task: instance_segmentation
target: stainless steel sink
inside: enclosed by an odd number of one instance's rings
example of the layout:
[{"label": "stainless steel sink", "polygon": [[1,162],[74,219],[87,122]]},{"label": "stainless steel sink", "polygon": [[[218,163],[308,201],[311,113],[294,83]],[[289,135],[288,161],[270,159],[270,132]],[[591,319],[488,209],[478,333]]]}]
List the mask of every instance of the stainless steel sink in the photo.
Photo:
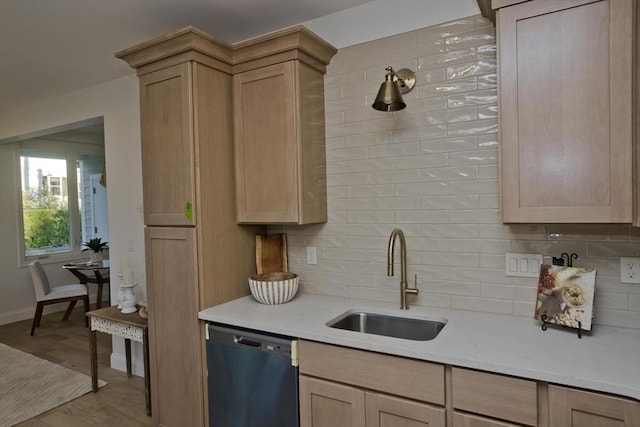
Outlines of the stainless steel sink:
[{"label": "stainless steel sink", "polygon": [[372,313],[361,311],[349,311],[326,323],[328,327],[358,332],[419,341],[426,341],[434,339],[446,325],[446,321],[440,321],[421,319],[400,317],[383,314]]}]

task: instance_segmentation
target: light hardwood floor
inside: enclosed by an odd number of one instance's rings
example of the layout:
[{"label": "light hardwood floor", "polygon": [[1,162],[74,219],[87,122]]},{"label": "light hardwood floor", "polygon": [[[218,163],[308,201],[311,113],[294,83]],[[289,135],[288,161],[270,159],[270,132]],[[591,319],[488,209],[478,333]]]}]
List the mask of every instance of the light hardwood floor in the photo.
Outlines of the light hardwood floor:
[{"label": "light hardwood floor", "polygon": [[[19,424],[20,427],[47,427],[124,426],[129,427],[152,426],[151,418],[145,415],[144,380],[140,377],[127,378],[126,373],[109,368],[109,359],[111,352],[111,337],[98,332],[98,377],[108,383],[96,393],[89,393],[43,414]],[[82,309],[75,309],[67,321],[62,322],[63,311],[43,316],[40,328],[37,328],[34,337],[30,336],[31,319],[7,325],[0,326],[0,342],[79,372],[90,375],[89,344],[89,328],[85,327]]]}]

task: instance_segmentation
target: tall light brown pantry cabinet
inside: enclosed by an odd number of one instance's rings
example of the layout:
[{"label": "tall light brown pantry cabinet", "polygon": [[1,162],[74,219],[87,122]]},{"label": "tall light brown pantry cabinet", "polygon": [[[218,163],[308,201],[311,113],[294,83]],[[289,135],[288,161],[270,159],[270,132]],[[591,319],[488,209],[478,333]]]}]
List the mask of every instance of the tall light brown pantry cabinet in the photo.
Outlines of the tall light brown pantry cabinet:
[{"label": "tall light brown pantry cabinet", "polygon": [[121,52],[116,55],[137,69],[140,81],[141,123],[147,283],[149,318],[152,414],[155,426],[204,426],[208,418],[206,400],[206,363],[203,330],[197,316],[200,310],[248,294],[247,277],[255,272],[255,227],[237,225],[235,215],[231,48],[190,27]]},{"label": "tall light brown pantry cabinet", "polygon": [[633,109],[633,24],[634,0],[536,0],[524,2],[513,0],[493,0],[493,7],[498,8],[497,17],[498,42],[502,217],[505,223],[531,222],[554,223],[631,223],[633,219],[633,193],[640,190],[633,188],[633,128],[635,120]]}]

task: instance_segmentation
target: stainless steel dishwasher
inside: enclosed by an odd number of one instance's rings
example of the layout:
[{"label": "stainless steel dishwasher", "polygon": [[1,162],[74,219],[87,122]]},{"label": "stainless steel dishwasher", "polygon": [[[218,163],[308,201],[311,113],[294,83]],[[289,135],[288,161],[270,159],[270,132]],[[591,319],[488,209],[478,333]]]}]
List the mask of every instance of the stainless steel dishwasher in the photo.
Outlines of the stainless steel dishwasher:
[{"label": "stainless steel dishwasher", "polygon": [[207,324],[207,344],[209,427],[299,427],[297,343],[293,338],[267,335],[253,331],[242,330],[215,324]]}]

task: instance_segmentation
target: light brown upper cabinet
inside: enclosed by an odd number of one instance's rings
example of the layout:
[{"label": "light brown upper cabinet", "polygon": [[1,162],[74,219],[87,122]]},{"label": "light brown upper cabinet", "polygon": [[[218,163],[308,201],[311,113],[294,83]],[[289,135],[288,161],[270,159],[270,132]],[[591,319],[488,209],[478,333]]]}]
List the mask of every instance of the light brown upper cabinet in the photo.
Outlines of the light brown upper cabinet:
[{"label": "light brown upper cabinet", "polygon": [[143,174],[144,192],[144,219],[146,225],[195,225],[195,201],[196,195],[194,175],[194,169],[192,85],[192,63],[187,62],[144,75],[140,79],[141,124]]},{"label": "light brown upper cabinet", "polygon": [[[304,224],[325,222],[327,218],[326,195],[326,167],[324,113],[324,79],[325,67],[336,50],[310,33],[305,33],[308,39],[322,55],[313,59],[307,53],[283,62],[280,53],[268,55],[234,67],[242,71],[234,74],[234,123],[237,217],[239,223],[281,223]],[[244,55],[252,51],[261,52],[265,43],[274,40],[254,40],[240,51]]]},{"label": "light brown upper cabinet", "polygon": [[633,92],[633,0],[536,0],[530,1],[494,0],[493,7],[499,9],[497,13],[499,68],[499,105],[500,117],[502,221],[508,223],[631,223],[633,219],[634,188],[633,175]]}]

